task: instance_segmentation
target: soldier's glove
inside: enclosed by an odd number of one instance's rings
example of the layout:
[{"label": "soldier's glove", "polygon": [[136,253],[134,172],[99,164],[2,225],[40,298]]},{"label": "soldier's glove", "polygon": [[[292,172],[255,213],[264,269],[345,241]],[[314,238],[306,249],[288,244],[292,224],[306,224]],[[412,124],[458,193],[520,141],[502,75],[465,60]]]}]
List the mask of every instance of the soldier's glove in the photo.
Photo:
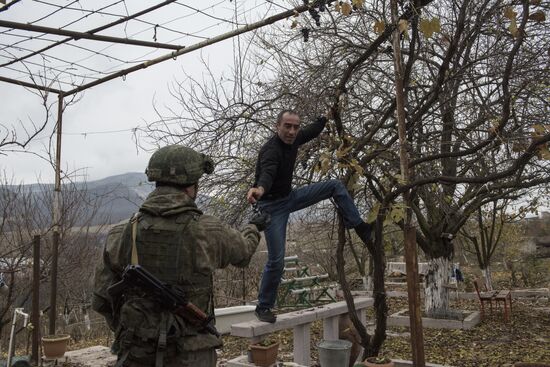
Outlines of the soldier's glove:
[{"label": "soldier's glove", "polygon": [[270,223],[271,221],[271,216],[267,213],[262,213],[257,206],[257,204],[253,204],[253,214],[250,220],[249,219],[249,224],[253,224],[257,227],[258,231],[264,231]]}]

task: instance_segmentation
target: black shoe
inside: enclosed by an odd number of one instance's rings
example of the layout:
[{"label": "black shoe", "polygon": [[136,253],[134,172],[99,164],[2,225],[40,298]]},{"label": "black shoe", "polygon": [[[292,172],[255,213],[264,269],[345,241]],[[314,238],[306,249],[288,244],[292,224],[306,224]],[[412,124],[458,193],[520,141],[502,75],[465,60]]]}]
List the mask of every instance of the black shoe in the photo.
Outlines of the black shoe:
[{"label": "black shoe", "polygon": [[362,241],[366,244],[371,241],[372,241],[372,237],[373,227],[371,224],[364,222],[353,228]]},{"label": "black shoe", "polygon": [[271,323],[275,323],[276,321],[276,316],[270,309],[264,308],[256,308],[255,313],[256,317],[261,321]]}]

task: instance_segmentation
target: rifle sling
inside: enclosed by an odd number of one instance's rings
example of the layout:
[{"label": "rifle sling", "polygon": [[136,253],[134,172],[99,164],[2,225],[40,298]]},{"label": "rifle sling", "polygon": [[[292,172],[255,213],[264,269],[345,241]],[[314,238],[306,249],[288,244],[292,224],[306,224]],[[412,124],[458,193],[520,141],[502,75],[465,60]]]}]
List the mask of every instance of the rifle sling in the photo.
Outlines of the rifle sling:
[{"label": "rifle sling", "polygon": [[130,222],[132,226],[132,240],[131,261],[131,265],[139,265],[137,249],[136,241],[137,239],[137,229],[139,213],[135,213],[132,217],[130,221]]}]

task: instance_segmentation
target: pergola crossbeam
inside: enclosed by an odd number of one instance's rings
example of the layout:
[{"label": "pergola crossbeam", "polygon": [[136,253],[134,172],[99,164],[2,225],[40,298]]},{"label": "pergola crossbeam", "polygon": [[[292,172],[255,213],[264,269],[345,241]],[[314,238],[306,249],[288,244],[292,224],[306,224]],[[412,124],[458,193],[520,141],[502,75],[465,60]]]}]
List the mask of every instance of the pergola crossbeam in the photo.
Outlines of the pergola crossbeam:
[{"label": "pergola crossbeam", "polygon": [[27,82],[0,76],[0,81],[2,81],[13,84],[18,85],[29,88],[45,91],[60,94],[64,93],[62,92],[64,91],[57,89]]},{"label": "pergola crossbeam", "polygon": [[[119,19],[115,21],[96,28],[84,33],[93,34],[123,23],[136,18],[143,15],[160,8],[171,3],[175,2],[177,0],[167,0],[154,6],[148,8],[141,11]],[[63,44],[74,39],[75,38],[70,37],[63,40],[54,43],[26,55],[10,61],[6,63],[0,65],[0,67],[8,66],[13,64],[24,60],[36,55],[38,55],[46,51],[55,47]]]},{"label": "pergola crossbeam", "polygon": [[72,31],[68,30],[41,26],[22,23],[0,20],[0,27],[11,28],[15,29],[41,33],[51,34],[70,37],[75,40],[84,39],[107,42],[156,48],[178,50],[183,48],[184,46],[139,40],[99,35],[89,33]]},{"label": "pergola crossbeam", "polygon": [[177,57],[234,37],[263,27],[274,23],[280,20],[285,19],[308,10],[312,5],[302,5],[286,11],[277,14],[260,21],[246,25],[234,30],[200,42],[177,51],[147,61],[126,69],[121,70],[105,77],[83,85],[66,92],[66,96],[80,92],[108,81],[116,78],[121,77],[164,61],[177,58]]}]

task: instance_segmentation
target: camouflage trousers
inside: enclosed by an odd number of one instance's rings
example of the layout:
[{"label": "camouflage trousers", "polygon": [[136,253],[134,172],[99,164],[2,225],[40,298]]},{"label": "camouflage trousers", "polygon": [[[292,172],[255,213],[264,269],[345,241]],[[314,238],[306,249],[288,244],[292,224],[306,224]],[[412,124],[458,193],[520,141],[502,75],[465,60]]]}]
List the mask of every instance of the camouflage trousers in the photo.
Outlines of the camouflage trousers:
[{"label": "camouflage trousers", "polygon": [[[167,358],[164,360],[163,367],[216,367],[217,356],[216,351],[213,347],[212,349],[206,349],[193,352],[188,352],[182,353],[175,357],[171,358]],[[144,364],[134,361],[126,360],[123,365],[125,367],[155,367],[154,363],[152,364]]]}]

